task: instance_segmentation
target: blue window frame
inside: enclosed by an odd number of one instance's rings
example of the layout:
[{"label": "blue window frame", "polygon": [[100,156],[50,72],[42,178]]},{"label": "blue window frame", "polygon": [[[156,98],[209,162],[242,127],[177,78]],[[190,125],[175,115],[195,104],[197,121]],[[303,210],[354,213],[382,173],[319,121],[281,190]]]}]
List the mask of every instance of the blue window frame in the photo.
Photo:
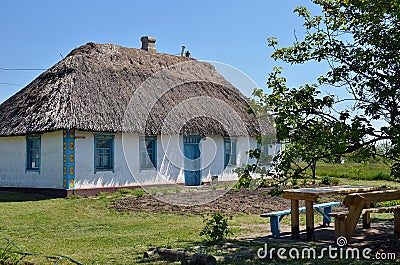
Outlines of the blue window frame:
[{"label": "blue window frame", "polygon": [[27,157],[26,162],[27,160],[26,166],[26,170],[29,171],[35,171],[39,172],[40,170],[41,156],[41,137],[39,136],[28,136],[26,139],[26,151]]},{"label": "blue window frame", "polygon": [[110,135],[95,135],[94,144],[94,156],[95,154],[94,161],[95,171],[113,171],[114,167],[114,136]]},{"label": "blue window frame", "polygon": [[156,137],[141,137],[140,140],[140,169],[153,169],[157,168],[157,141]]},{"label": "blue window frame", "polygon": [[229,165],[236,165],[237,163],[237,161],[236,156],[237,158],[236,149],[236,139],[226,138],[224,138],[224,167],[226,167]]}]

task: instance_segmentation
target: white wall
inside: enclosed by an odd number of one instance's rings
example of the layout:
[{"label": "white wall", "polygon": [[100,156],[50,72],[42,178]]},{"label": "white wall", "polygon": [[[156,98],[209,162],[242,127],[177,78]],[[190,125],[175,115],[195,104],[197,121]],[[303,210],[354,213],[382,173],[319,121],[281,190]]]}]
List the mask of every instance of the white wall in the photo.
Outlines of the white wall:
[{"label": "white wall", "polygon": [[[177,183],[184,183],[184,172],[183,145],[182,136],[177,135],[157,137],[157,170],[153,169],[149,169],[141,170],[139,158],[139,135],[116,133],[114,141],[114,171],[98,172],[94,173],[94,134],[90,132],[77,131],[75,143],[76,149],[76,177],[75,184],[77,189],[81,188],[104,187],[154,184]],[[224,171],[224,156],[223,137],[219,136],[209,136],[200,142],[203,181],[211,179],[211,176],[220,175],[219,180],[233,180],[237,179],[237,175],[231,172],[237,166],[229,166]],[[237,137],[237,165],[241,165],[249,162],[246,151],[256,146],[255,139],[249,139],[245,137]]]},{"label": "white wall", "polygon": [[44,188],[62,188],[62,132],[58,132],[46,133],[41,135],[41,159],[40,172],[26,172],[26,136],[10,137],[0,137],[0,187],[21,187]]},{"label": "white wall", "polygon": [[94,135],[92,132],[76,131],[75,148],[75,154],[76,158],[75,167],[75,189],[84,188],[102,187],[125,186],[133,185],[135,182],[130,173],[126,164],[122,148],[122,140],[121,133],[115,134],[114,145],[114,158],[113,162],[114,166],[114,171],[99,171],[95,172],[94,167]]}]

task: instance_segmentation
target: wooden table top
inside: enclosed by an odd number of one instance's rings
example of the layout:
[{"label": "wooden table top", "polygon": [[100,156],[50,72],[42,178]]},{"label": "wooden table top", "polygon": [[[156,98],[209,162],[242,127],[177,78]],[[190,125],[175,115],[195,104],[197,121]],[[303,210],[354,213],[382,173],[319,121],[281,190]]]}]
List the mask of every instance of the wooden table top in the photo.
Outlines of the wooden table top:
[{"label": "wooden table top", "polygon": [[324,195],[341,194],[347,194],[352,193],[363,192],[374,191],[379,190],[379,187],[365,186],[356,186],[345,185],[341,186],[330,186],[324,187],[308,188],[292,189],[284,190],[284,193],[282,195],[283,198],[292,199],[315,199],[320,196]]}]

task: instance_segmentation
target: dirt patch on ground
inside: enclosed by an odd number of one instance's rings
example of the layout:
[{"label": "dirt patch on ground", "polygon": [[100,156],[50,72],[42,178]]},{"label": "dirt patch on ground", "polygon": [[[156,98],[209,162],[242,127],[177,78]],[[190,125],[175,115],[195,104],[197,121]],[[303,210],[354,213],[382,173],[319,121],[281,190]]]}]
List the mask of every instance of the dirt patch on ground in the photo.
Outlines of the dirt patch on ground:
[{"label": "dirt patch on ground", "polygon": [[286,209],[290,209],[290,201],[279,197],[272,197],[267,194],[268,189],[258,189],[253,191],[247,190],[238,191],[233,189],[228,191],[224,190],[199,190],[188,192],[172,193],[164,195],[160,194],[154,195],[147,194],[141,197],[129,197],[119,200],[113,201],[113,206],[119,211],[143,211],[169,213],[195,214],[219,212],[230,213],[245,213],[258,214]]}]

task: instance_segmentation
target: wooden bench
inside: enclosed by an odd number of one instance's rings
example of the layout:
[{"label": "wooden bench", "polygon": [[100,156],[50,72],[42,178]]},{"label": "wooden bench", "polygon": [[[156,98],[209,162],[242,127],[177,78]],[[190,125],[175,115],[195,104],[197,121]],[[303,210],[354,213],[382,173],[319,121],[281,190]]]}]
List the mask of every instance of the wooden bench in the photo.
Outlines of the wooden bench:
[{"label": "wooden bench", "polygon": [[[269,217],[270,219],[270,224],[271,230],[273,237],[278,238],[280,237],[280,222],[284,216],[291,214],[291,210],[283,210],[281,211],[273,212],[269,213],[265,213],[260,215],[262,217]],[[332,212],[332,207],[337,206],[341,205],[340,204],[339,202],[327,202],[329,203],[325,203],[313,205],[313,209],[320,213],[323,217],[323,226],[328,226],[331,221],[331,216],[328,214]],[[306,211],[306,207],[300,207],[299,209],[299,213],[305,212]]]},{"label": "wooden bench", "polygon": [[[363,228],[367,229],[370,228],[370,218],[369,213],[377,213],[394,212],[394,234],[400,234],[400,205],[396,206],[383,207],[371,208],[367,208],[363,209],[361,213],[363,216]],[[340,212],[332,212],[328,214],[335,218],[335,230],[336,238],[346,234],[346,219],[350,211],[342,211]]]},{"label": "wooden bench", "polygon": [[363,228],[370,228],[370,220],[369,215],[371,213],[394,212],[395,225],[394,230],[395,234],[400,234],[400,206],[381,207],[375,208],[370,208],[371,203],[386,201],[396,200],[400,199],[400,190],[388,190],[384,191],[377,191],[351,194],[346,196],[343,202],[344,205],[348,207],[348,211],[329,213],[329,215],[335,217],[335,231],[336,237],[345,236],[349,240],[352,236],[360,216],[363,215]]}]

